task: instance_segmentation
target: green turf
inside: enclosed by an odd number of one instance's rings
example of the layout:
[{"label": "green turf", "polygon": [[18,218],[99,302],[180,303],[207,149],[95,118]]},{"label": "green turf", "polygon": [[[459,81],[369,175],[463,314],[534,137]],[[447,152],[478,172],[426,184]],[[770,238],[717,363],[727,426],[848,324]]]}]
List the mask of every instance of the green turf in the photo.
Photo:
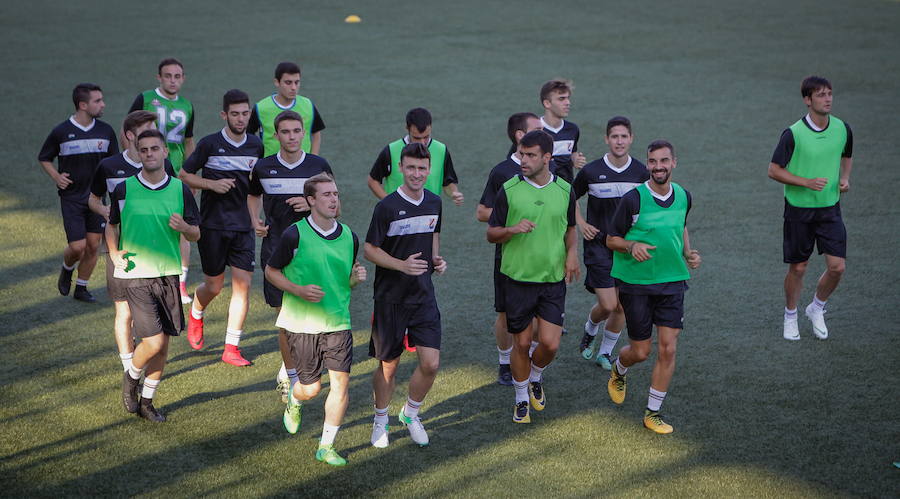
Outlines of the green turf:
[{"label": "green turf", "polygon": [[[303,2],[295,5],[225,1],[132,3],[40,1],[4,6],[0,22],[4,142],[0,197],[0,494],[15,496],[110,495],[165,496],[609,496],[897,496],[900,474],[890,465],[900,457],[897,309],[898,208],[892,197],[900,179],[897,138],[900,4],[894,1],[630,2]],[[392,409],[393,444],[382,451],[368,445],[371,417],[367,323],[371,309],[371,283],[354,294],[355,345],[350,408],[336,444],[350,465],[336,470],[313,460],[322,423],[321,398],[304,409],[303,427],[295,437],[284,432],[273,377],[278,365],[273,314],[263,303],[258,272],[243,347],[256,366],[243,370],[220,363],[227,302],[220,297],[209,307],[207,348],[198,353],[176,338],[157,400],[170,422],[156,426],[125,414],[119,400],[120,373],[111,332],[112,315],[99,268],[91,283],[102,303],[88,306],[57,295],[54,284],[64,241],[54,187],[34,160],[47,132],[70,113],[70,88],[79,81],[96,81],[106,90],[106,119],[117,127],[136,93],[153,86],[157,60],[174,54],[187,65],[184,95],[195,103],[197,137],[218,130],[220,95],[231,87],[243,88],[257,100],[272,91],[271,73],[278,60],[298,60],[304,68],[303,89],[317,104],[326,122],[322,152],[337,173],[347,224],[364,235],[374,202],[363,179],[380,148],[402,134],[405,111],[423,105],[435,114],[434,135],[449,145],[467,199],[464,208],[445,207],[443,252],[451,268],[436,280],[444,327],[442,371],[421,413],[433,443],[420,450],[394,420],[414,364],[406,355]],[[640,426],[651,366],[630,370],[628,399],[614,408],[605,393],[605,373],[576,353],[579,330],[592,298],[577,285],[569,287],[569,335],[546,377],[548,407],[527,426],[511,424],[512,390],[493,384],[491,248],[473,214],[487,172],[506,152],[505,121],[513,111],[538,110],[537,89],[555,75],[575,80],[572,120],[582,126],[581,148],[591,160],[603,153],[602,130],[609,116],[626,113],[635,122],[635,155],[653,138],[668,137],[679,149],[675,178],[693,193],[692,240],[705,259],[691,284],[675,379],[663,409],[677,433],[658,437]],[[805,320],[797,344],[781,340],[781,190],[764,172],[781,130],[805,113],[798,87],[803,75],[820,72],[835,83],[835,113],[853,126],[855,141],[852,189],[842,203],[851,243],[847,275],[829,304],[830,340],[815,341]],[[814,257],[803,298],[806,304],[823,261]],[[190,287],[199,283],[199,261],[195,250]],[[342,23],[348,13],[362,16],[360,25]]]}]

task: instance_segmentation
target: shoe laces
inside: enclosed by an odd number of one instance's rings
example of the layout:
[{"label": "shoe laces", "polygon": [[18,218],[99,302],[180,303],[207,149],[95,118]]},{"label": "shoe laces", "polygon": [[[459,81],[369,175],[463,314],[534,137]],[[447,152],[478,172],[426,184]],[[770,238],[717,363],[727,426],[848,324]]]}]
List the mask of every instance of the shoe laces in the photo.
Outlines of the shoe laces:
[{"label": "shoe laces", "polygon": [[614,365],[612,370],[613,370],[614,374],[612,380],[616,389],[620,391],[624,389],[625,385],[625,375],[619,374],[615,369]]},{"label": "shoe laces", "polygon": [[523,402],[518,402],[516,405],[516,411],[517,415],[519,415],[524,416],[527,412],[528,404],[530,404],[526,401],[521,401]]},{"label": "shoe laces", "polygon": [[542,384],[539,382],[531,382],[531,386],[533,395],[537,398],[541,398],[542,394]]},{"label": "shoe laces", "polygon": [[666,424],[663,420],[661,414],[658,412],[651,412],[647,414],[646,418],[652,422],[657,425],[662,425]]}]

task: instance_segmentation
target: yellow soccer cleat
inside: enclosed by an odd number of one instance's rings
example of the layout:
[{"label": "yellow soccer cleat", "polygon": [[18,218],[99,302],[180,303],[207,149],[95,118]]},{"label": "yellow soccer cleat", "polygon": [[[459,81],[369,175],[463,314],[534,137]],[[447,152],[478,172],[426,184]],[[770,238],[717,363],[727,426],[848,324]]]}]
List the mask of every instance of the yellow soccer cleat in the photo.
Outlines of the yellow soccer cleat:
[{"label": "yellow soccer cleat", "polygon": [[531,423],[530,417],[529,404],[530,403],[522,401],[524,402],[519,402],[514,406],[513,421],[515,423]]},{"label": "yellow soccer cleat", "polygon": [[622,404],[625,398],[626,392],[626,376],[618,373],[615,363],[613,363],[610,373],[610,377],[608,381],[608,393],[612,401],[616,404]]},{"label": "yellow soccer cleat", "polygon": [[541,411],[545,408],[546,402],[545,394],[541,382],[530,382],[530,403],[532,408],[537,411]]},{"label": "yellow soccer cleat", "polygon": [[675,428],[663,421],[662,417],[658,411],[650,411],[649,409],[645,409],[645,413],[643,419],[644,426],[654,432],[660,434],[669,434],[673,432]]}]

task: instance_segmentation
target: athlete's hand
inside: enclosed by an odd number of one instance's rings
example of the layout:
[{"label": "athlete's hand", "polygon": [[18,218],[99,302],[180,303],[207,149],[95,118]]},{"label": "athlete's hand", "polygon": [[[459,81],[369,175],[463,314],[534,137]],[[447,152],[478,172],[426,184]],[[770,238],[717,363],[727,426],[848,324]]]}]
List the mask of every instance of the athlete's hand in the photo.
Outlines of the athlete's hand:
[{"label": "athlete's hand", "polygon": [[308,302],[313,303],[317,303],[321,301],[325,294],[320,287],[316,285],[311,284],[304,286],[299,286],[297,295],[301,298]]},{"label": "athlete's hand", "polygon": [[225,194],[235,186],[235,179],[219,179],[217,180],[209,180],[209,189],[219,194]]},{"label": "athlete's hand", "polygon": [[110,207],[105,205],[101,205],[100,210],[101,211],[100,215],[104,217],[104,218],[108,223],[109,219],[110,211]]},{"label": "athlete's hand", "polygon": [[126,255],[127,250],[114,250],[108,253],[115,268],[121,270],[125,270],[127,266],[127,262],[124,258],[125,253]]},{"label": "athlete's hand", "polygon": [[697,250],[691,250],[689,254],[685,258],[687,264],[690,269],[695,269],[699,268],[702,260],[700,255]]},{"label": "athlete's hand", "polygon": [[189,230],[191,226],[185,221],[181,215],[177,213],[173,213],[170,218],[168,223],[169,227],[181,233],[185,233]]},{"label": "athlete's hand", "polygon": [[434,271],[441,275],[445,272],[448,266],[447,262],[441,256],[435,255],[433,258]]},{"label": "athlete's hand", "polygon": [[267,237],[268,233],[269,226],[264,224],[262,220],[257,219],[253,225],[254,227],[255,234],[260,237]]},{"label": "athlete's hand", "polygon": [[401,267],[399,270],[405,274],[413,276],[418,276],[424,274],[428,269],[428,262],[425,260],[416,258],[422,255],[422,252],[418,252],[411,255],[405,260],[402,261]]},{"label": "athlete's hand", "polygon": [[828,182],[828,178],[823,178],[815,178],[807,179],[806,183],[806,187],[812,190],[817,191],[822,191]]},{"label": "athlete's hand", "polygon": [[653,246],[643,243],[639,242],[634,242],[630,249],[630,253],[633,258],[639,262],[643,262],[653,258],[649,251],[657,248]]},{"label": "athlete's hand", "polygon": [[850,186],[849,179],[840,179],[839,184],[839,190],[841,193],[845,193],[849,191]]},{"label": "athlete's hand", "polygon": [[565,266],[565,280],[567,284],[570,284],[580,277],[580,266],[578,261],[577,254],[569,254],[566,259]]},{"label": "athlete's hand", "polygon": [[54,178],[55,182],[59,190],[64,190],[74,182],[69,178],[69,173],[61,173]]},{"label": "athlete's hand", "polygon": [[463,204],[464,198],[463,194],[459,191],[453,191],[452,194],[452,200],[456,206],[460,206]]},{"label": "athlete's hand", "polygon": [[573,152],[571,156],[573,163],[574,168],[579,169],[583,168],[583,167],[587,162],[586,158],[582,152]]},{"label": "athlete's hand", "polygon": [[286,199],[285,202],[291,206],[295,212],[311,211],[305,197],[303,196],[297,196]]},{"label": "athlete's hand", "polygon": [[351,272],[352,279],[357,283],[365,281],[367,278],[367,272],[366,268],[356,261],[353,266]]},{"label": "athlete's hand", "polygon": [[583,224],[579,224],[579,228],[585,240],[593,240],[599,232],[597,228],[592,225],[585,222],[581,223]]},{"label": "athlete's hand", "polygon": [[523,218],[520,222],[515,225],[508,227],[509,232],[513,234],[518,234],[531,232],[535,229],[536,225],[528,219]]}]

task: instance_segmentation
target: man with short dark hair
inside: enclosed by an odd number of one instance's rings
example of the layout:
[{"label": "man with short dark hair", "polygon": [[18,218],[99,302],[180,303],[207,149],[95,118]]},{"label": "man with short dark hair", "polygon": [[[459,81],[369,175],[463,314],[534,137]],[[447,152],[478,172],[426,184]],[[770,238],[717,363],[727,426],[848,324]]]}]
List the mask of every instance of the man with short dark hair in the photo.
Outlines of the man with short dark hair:
[{"label": "man with short dark hair", "polygon": [[251,134],[258,134],[262,140],[265,148],[265,156],[270,156],[277,153],[279,149],[279,143],[274,125],[275,118],[283,111],[289,110],[298,113],[302,118],[305,131],[301,143],[301,149],[305,152],[319,155],[321,143],[321,131],[325,129],[325,125],[316,107],[309,98],[298,94],[301,78],[301,68],[294,62],[281,62],[276,66],[274,77],[275,93],[259,101],[253,108],[247,131]]},{"label": "man with short dark hair", "polygon": [[276,325],[289,332],[289,352],[299,372],[299,382],[293,385],[283,418],[286,429],[293,435],[300,429],[302,402],[313,399],[321,389],[321,373],[323,368],[328,369],[330,389],[325,404],[325,415],[322,436],[315,456],[317,460],[335,466],[345,465],[347,461],[334,450],[334,440],[348,405],[349,381],[353,346],[350,311],[351,289],[366,279],[366,269],[356,261],[359,244],[357,237],[349,228],[335,220],[340,211],[339,193],[332,177],[323,171],[305,181],[304,194],[310,208],[309,216],[289,226],[284,232],[265,269],[266,276],[276,287],[286,292]]},{"label": "man with short dark hair", "polygon": [[838,285],[845,269],[847,235],[840,208],[840,196],[850,188],[849,179],[852,167],[853,136],[850,126],[831,114],[833,96],[831,83],[823,77],[811,76],[803,80],[800,93],[808,109],[807,115],[783,131],[768,168],[769,177],[784,185],[785,202],[783,231],[784,235],[783,250],[784,260],[789,266],[784,282],[785,302],[783,337],[788,340],[800,340],[797,308],[802,290],[802,282],[814,245],[825,255],[826,269],[819,278],[813,300],[805,309],[805,315],[811,321],[814,335],[823,340],[829,336],[824,318],[826,302]]},{"label": "man with short dark hair", "polygon": [[414,143],[422,144],[430,151],[431,171],[424,188],[440,197],[442,191],[450,197],[456,206],[463,204],[464,196],[458,189],[458,180],[449,151],[445,144],[432,138],[432,117],[430,112],[423,108],[413,108],[406,114],[406,136],[389,144],[381,151],[371,169],[367,180],[369,188],[378,199],[382,199],[387,195],[395,191],[403,184],[404,178],[399,166],[402,151],[407,144]]},{"label": "man with short dark hair", "polygon": [[[195,151],[185,162],[180,177],[190,187],[203,190],[200,211],[201,236],[198,246],[205,281],[195,291],[188,328],[188,344],[197,351],[204,345],[203,310],[223,290],[225,266],[231,267],[232,294],[229,309],[223,361],[236,366],[248,366],[252,363],[243,357],[238,347],[249,305],[249,290],[254,266],[255,241],[247,205],[250,171],[263,154],[263,147],[259,137],[245,133],[250,114],[249,96],[242,91],[233,88],[224,95],[221,116],[227,125],[219,132],[206,136],[199,142]],[[201,178],[196,172],[203,170]]]},{"label": "man with short dark hair", "polygon": [[[119,152],[116,134],[112,127],[98,118],[102,116],[105,104],[101,87],[90,83],[82,83],[75,87],[72,94],[75,112],[71,117],[54,128],[44,142],[38,156],[41,166],[57,186],[67,243],[57,285],[61,295],[67,296],[71,289],[72,274],[77,265],[78,271],[74,299],[91,303],[97,301],[86,287],[96,264],[97,254],[105,224],[103,217],[91,211],[88,204],[90,185],[99,163],[103,159]],[[52,163],[58,157],[58,170]]]},{"label": "man with short dark hair", "polygon": [[[283,111],[275,118],[274,125],[280,146],[279,152],[257,162],[250,174],[249,194],[246,200],[255,234],[263,238],[260,253],[260,264],[264,269],[272,253],[278,246],[282,233],[294,223],[309,215],[310,210],[304,195],[304,185],[308,179],[324,172],[332,174],[331,168],[325,159],[302,150],[301,145],[305,132],[302,116],[293,111]],[[282,366],[277,377],[277,388],[286,404],[289,390],[297,381],[297,373],[290,355],[285,332],[282,328],[279,332],[279,345],[283,360]],[[280,309],[282,302],[282,291],[264,277],[263,290],[266,303],[273,308]],[[259,219],[261,206],[265,215],[265,221]]]},{"label": "man with short dark hair", "polygon": [[440,256],[441,198],[424,188],[430,169],[430,153],[424,144],[415,142],[405,145],[400,153],[399,169],[403,176],[403,184],[376,204],[365,242],[365,258],[376,264],[374,317],[368,355],[377,358],[378,364],[373,374],[375,413],[371,443],[376,447],[383,448],[389,444],[388,410],[395,385],[395,376],[404,347],[404,336],[408,331],[408,342],[416,348],[418,364],[410,380],[408,398],[398,415],[399,421],[408,427],[412,440],[420,446],[428,445],[429,439],[418,414],[421,406],[436,377],[440,360],[441,322],[431,277],[432,272],[444,274],[448,263]]},{"label": "man with short dark hair", "polygon": [[[519,143],[518,152],[521,163],[521,173],[505,182],[497,194],[487,231],[488,242],[502,245],[501,272],[504,276],[507,329],[514,337],[511,366],[515,396],[513,419],[514,423],[531,423],[529,405],[537,411],[543,410],[546,403],[542,373],[555,357],[561,339],[565,304],[566,285],[578,276],[577,237],[575,230],[575,203],[570,184],[548,171],[554,144],[552,138],[541,129],[524,134]],[[529,356],[535,319],[537,317],[538,345]]]},{"label": "man with short dark hair", "polygon": [[[164,167],[167,151],[164,135],[155,129],[142,131],[136,141],[142,164],[141,171],[118,184],[111,196],[110,219],[106,229],[106,238],[110,256],[115,268],[115,277],[123,281],[128,305],[132,313],[133,335],[141,340],[134,353],[132,364],[124,373],[122,387],[124,405],[127,412],[136,413],[153,422],[163,422],[167,419],[154,407],[153,402],[167,359],[169,336],[177,336],[183,328],[184,319],[178,291],[178,276],[180,272],[179,240],[182,235],[192,242],[200,237],[198,210],[190,190],[177,179],[166,174]],[[138,402],[138,387],[142,373],[146,375]]]},{"label": "man with short dark hair", "polygon": [[685,189],[671,181],[672,170],[676,167],[676,158],[673,145],[666,140],[657,140],[648,145],[648,162],[650,180],[625,193],[615,213],[606,238],[606,245],[614,251],[611,275],[615,278],[628,329],[629,345],[622,348],[612,366],[608,383],[608,393],[615,404],[622,404],[626,393],[626,372],[630,367],[647,359],[652,351],[652,327],[657,327],[658,353],[652,374],[647,407],[643,419],[644,427],[661,434],[671,433],[674,428],[663,420],[659,411],[674,372],[677,338],[683,327],[684,311],[683,301],[690,269],[697,269],[702,262],[699,253],[691,247],[686,221],[691,205],[691,196]]},{"label": "man with short dark hair", "polygon": [[580,137],[579,127],[570,121],[565,120],[569,113],[571,102],[571,95],[574,88],[571,81],[563,79],[554,79],[545,83],[540,90],[540,99],[544,112],[541,120],[544,131],[551,135],[553,142],[553,151],[552,158],[556,165],[556,174],[568,182],[572,183],[574,176],[574,169],[580,169],[585,165],[586,159],[582,153],[578,151],[578,141]]}]

